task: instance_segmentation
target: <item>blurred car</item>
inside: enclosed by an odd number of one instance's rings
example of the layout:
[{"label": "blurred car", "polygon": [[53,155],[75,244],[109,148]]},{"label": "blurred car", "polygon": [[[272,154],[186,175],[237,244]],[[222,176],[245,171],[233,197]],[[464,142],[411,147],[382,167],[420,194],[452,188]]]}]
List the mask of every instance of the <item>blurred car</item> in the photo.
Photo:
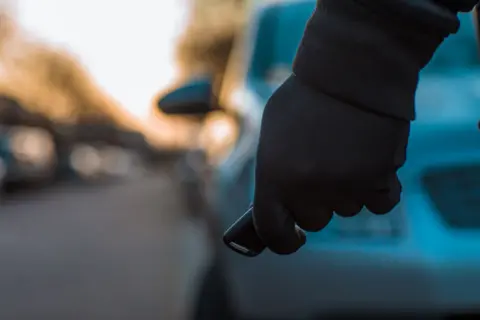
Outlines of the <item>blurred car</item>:
[{"label": "blurred car", "polygon": [[122,128],[117,128],[117,145],[109,149],[105,155],[106,159],[107,171],[110,167],[111,174],[125,177],[142,175],[146,167],[151,150],[150,147],[143,134],[139,132]]},{"label": "blurred car", "polygon": [[[342,315],[393,315],[409,313],[438,316],[480,313],[480,156],[480,136],[476,123],[480,114],[480,67],[471,16],[464,14],[461,18],[463,25],[458,35],[447,40],[436,54],[431,64],[423,71],[417,97],[417,120],[413,123],[406,167],[399,171],[404,189],[401,203],[389,215],[377,216],[365,210],[355,217],[347,219],[335,216],[329,225],[319,233],[309,234],[307,244],[293,256],[279,256],[266,252],[251,260],[225,249],[219,251],[203,275],[193,315],[193,319],[310,319]],[[231,75],[227,74],[221,101],[227,113],[237,113],[239,133],[228,150],[211,162],[213,171],[209,177],[214,196],[206,199],[224,230],[242,215],[251,202],[254,190],[254,163],[262,110],[268,98],[291,72],[291,65],[306,23],[315,8],[315,0],[278,2],[260,5],[256,10],[243,43],[238,47],[244,57],[239,71],[237,61],[232,61]]]},{"label": "blurred car", "polygon": [[55,139],[51,132],[52,124],[46,117],[26,110],[13,98],[6,96],[0,96],[0,149],[2,185],[12,183],[46,183],[54,180],[57,163],[57,156],[55,150]]},{"label": "blurred car", "polygon": [[85,119],[75,125],[74,143],[71,147],[70,158],[71,165],[76,173],[81,177],[88,180],[108,179],[113,178],[127,178],[133,174],[137,174],[143,167],[142,153],[146,143],[143,136],[139,133],[123,129],[111,121],[104,119]]}]

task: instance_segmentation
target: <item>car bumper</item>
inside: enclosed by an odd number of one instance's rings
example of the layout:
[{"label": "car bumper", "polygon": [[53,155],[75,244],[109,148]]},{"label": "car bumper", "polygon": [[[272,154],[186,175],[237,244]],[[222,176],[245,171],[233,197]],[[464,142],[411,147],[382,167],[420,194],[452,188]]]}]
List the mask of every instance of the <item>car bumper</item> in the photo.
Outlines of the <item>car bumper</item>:
[{"label": "car bumper", "polygon": [[235,265],[230,266],[234,295],[239,312],[245,317],[285,319],[308,319],[328,314],[358,313],[373,314],[391,314],[408,311],[424,314],[447,314],[469,312],[476,308],[480,309],[480,259],[473,261],[443,260],[442,264],[436,259],[427,259],[416,251],[406,247],[400,250],[386,247],[377,251],[329,250],[318,250],[311,246],[291,256],[283,257],[268,253],[255,259],[235,259]]}]

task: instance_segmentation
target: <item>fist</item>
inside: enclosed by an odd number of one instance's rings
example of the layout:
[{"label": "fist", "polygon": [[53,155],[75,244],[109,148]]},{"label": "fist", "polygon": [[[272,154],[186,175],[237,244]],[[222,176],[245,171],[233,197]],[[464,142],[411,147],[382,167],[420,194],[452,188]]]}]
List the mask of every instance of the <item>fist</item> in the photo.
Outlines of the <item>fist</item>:
[{"label": "fist", "polygon": [[370,112],[316,91],[301,83],[293,74],[272,96],[265,107],[258,148],[255,178],[256,182],[253,206],[253,217],[256,232],[266,246],[276,254],[289,254],[298,250],[305,242],[305,235],[296,226],[311,232],[320,231],[328,224],[334,214],[350,218],[366,208],[375,214],[386,214],[400,202],[401,186],[396,172],[405,162],[410,125],[409,121],[397,119]]}]

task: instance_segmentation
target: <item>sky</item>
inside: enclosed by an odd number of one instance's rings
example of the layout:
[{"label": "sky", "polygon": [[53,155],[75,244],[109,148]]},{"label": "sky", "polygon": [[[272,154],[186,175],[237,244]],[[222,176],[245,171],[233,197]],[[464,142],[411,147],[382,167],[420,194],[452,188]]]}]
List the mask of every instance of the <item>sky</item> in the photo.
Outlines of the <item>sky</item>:
[{"label": "sky", "polygon": [[19,22],[24,29],[47,42],[69,49],[78,56],[101,88],[118,101],[123,107],[136,116],[145,119],[150,115],[151,101],[157,92],[171,83],[177,74],[173,58],[173,44],[184,26],[187,14],[186,0],[17,0],[16,9]]}]

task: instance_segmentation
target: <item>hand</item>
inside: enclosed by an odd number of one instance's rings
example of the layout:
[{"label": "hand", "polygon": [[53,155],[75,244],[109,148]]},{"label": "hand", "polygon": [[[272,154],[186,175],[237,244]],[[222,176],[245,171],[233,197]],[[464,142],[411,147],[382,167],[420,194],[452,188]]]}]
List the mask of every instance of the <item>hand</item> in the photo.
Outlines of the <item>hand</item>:
[{"label": "hand", "polygon": [[410,122],[368,112],[314,91],[300,82],[293,74],[273,95],[268,102],[264,112],[257,156],[256,173],[256,187],[254,199],[254,222],[257,233],[270,250],[278,254],[289,254],[298,250],[305,242],[305,235],[296,231],[295,224],[307,231],[320,231],[327,225],[335,213],[344,217],[354,216],[364,207],[376,214],[386,214],[400,202],[401,186],[397,176],[397,170],[405,163]]}]

